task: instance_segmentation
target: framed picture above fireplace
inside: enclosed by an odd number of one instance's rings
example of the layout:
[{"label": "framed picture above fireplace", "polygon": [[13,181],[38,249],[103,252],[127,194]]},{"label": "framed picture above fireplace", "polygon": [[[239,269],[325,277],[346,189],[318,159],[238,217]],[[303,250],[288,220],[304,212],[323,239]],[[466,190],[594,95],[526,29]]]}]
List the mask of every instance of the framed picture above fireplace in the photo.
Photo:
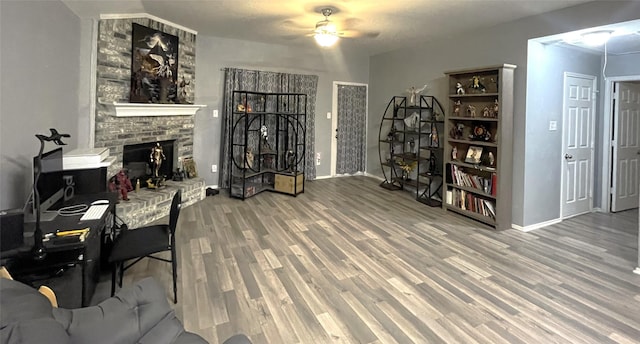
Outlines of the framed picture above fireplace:
[{"label": "framed picture above fireplace", "polygon": [[130,103],[159,103],[164,104],[177,103],[178,86],[177,79],[178,57],[178,37],[137,24],[132,23],[132,51]]}]

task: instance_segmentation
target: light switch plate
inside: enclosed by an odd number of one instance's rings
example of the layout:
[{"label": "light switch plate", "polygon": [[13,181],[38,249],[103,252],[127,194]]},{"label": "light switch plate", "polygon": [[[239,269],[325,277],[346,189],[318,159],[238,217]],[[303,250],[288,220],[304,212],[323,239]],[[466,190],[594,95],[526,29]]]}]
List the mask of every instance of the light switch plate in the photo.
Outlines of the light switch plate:
[{"label": "light switch plate", "polygon": [[212,114],[213,118],[217,118],[218,116],[218,110],[216,109],[215,108],[212,112]]},{"label": "light switch plate", "polygon": [[327,119],[331,119],[331,112],[327,112]]},{"label": "light switch plate", "polygon": [[556,131],[557,129],[557,122],[555,121],[549,121],[549,131]]}]

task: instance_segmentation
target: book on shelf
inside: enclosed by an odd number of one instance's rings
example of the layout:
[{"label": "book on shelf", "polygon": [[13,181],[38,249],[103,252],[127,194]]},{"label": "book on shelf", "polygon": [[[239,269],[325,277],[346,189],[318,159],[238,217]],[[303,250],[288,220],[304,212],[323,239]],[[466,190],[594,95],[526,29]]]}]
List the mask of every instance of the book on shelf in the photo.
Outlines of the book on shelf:
[{"label": "book on shelf", "polygon": [[472,193],[462,190],[452,189],[454,190],[447,190],[446,197],[446,203],[461,209],[495,219],[496,218],[495,205],[492,201],[479,197]]},{"label": "book on shelf", "polygon": [[494,196],[496,195],[496,190],[495,185],[497,181],[497,175],[494,173],[491,174],[491,178],[485,178],[478,175],[473,174],[464,172],[464,170],[455,164],[450,164],[451,174],[451,180],[454,185],[472,188],[480,191]]}]

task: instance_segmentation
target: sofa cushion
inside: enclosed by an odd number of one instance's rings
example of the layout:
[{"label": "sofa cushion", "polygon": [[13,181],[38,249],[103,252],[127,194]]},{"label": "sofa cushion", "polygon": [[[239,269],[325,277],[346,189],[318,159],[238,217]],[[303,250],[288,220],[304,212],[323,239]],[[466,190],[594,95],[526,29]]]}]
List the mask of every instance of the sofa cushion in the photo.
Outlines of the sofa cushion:
[{"label": "sofa cushion", "polygon": [[145,278],[131,287],[120,290],[114,297],[108,299],[93,307],[82,308],[70,310],[62,309],[55,309],[53,313],[55,317],[67,331],[73,343],[182,343],[184,338],[190,338],[194,341],[185,341],[191,343],[207,343],[203,339],[197,336],[193,337],[183,336],[185,332],[182,324],[176,317],[174,312],[170,307],[167,301],[164,289],[152,278]]},{"label": "sofa cushion", "polygon": [[0,282],[0,323],[0,342],[9,344],[18,343],[68,343],[69,339],[67,334],[63,327],[53,318],[51,304],[48,299],[33,288],[19,282],[2,278]]}]

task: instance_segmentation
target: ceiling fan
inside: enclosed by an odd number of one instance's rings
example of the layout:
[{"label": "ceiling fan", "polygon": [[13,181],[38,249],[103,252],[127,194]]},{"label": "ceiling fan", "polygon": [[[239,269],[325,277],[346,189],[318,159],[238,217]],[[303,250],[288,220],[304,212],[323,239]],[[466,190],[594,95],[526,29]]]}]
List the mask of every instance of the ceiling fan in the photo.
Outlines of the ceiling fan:
[{"label": "ceiling fan", "polygon": [[335,25],[329,20],[329,16],[332,14],[333,10],[330,8],[322,8],[321,12],[325,19],[316,23],[315,29],[313,34],[314,38],[319,45],[323,47],[330,47],[338,41],[340,33],[337,30]]}]

